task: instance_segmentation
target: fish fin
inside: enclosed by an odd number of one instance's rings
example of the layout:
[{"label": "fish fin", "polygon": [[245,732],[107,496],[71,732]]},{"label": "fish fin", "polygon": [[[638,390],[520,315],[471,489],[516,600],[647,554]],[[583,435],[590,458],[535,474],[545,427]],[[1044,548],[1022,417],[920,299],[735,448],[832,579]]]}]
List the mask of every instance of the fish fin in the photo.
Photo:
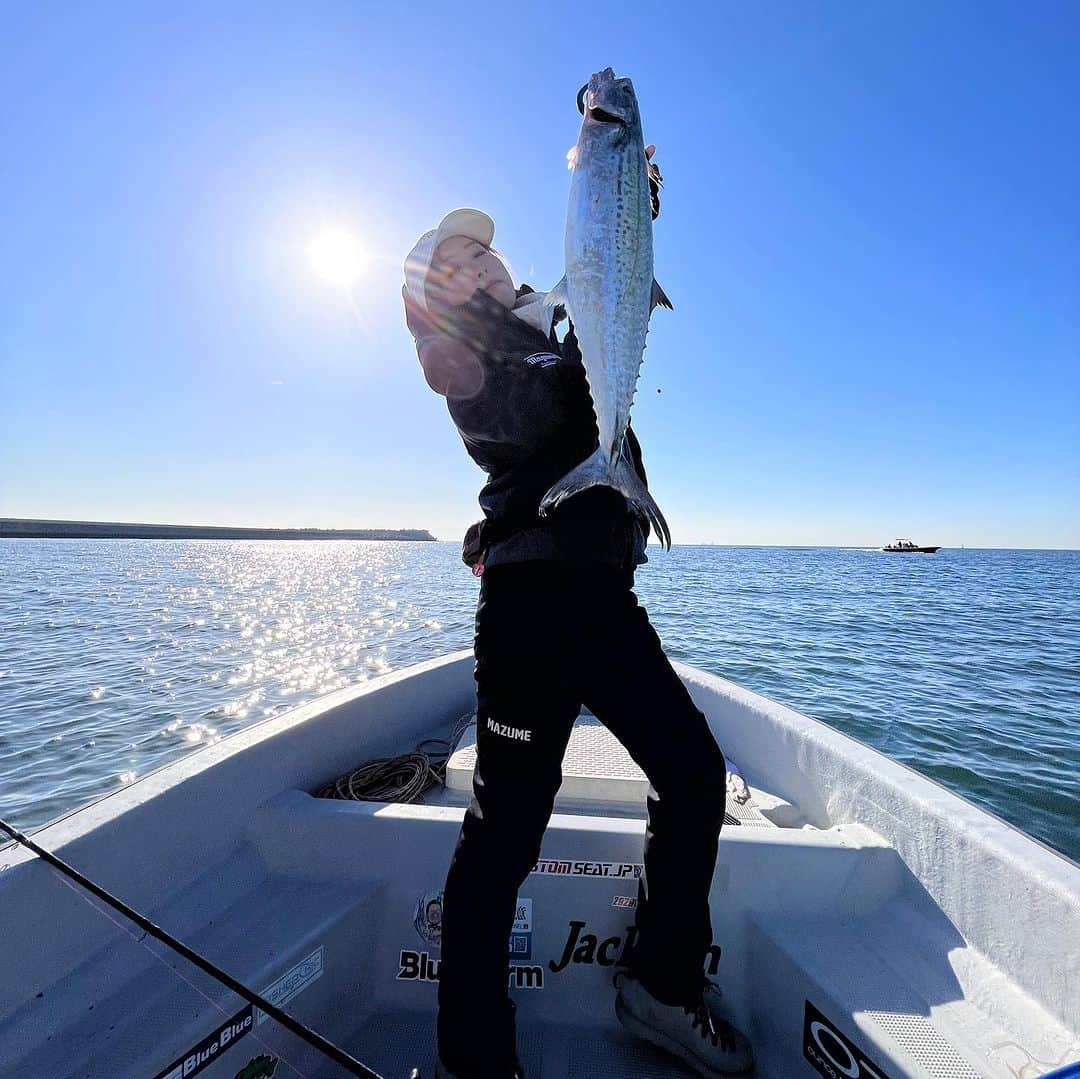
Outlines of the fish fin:
[{"label": "fish fin", "polygon": [[671,534],[665,518],[629,459],[625,455],[620,458],[615,470],[615,482],[611,485],[626,496],[634,510],[647,517],[666,549],[671,550]]},{"label": "fish fin", "polygon": [[578,145],[575,143],[567,152],[566,157],[568,170],[572,170],[576,167],[578,155]]},{"label": "fish fin", "polygon": [[657,306],[662,306],[673,311],[673,305],[658,282],[654,278],[652,286],[652,290],[650,304],[650,312]]},{"label": "fish fin", "polygon": [[541,516],[546,516],[551,510],[556,508],[567,498],[589,488],[602,485],[615,486],[615,477],[608,457],[599,446],[590,456],[576,466],[546,492],[541,501],[539,511]]},{"label": "fish fin", "polygon": [[569,317],[570,315],[565,275],[552,289],[547,292],[543,301],[543,307],[545,314],[549,316],[549,322],[554,319],[555,309],[561,305]]}]

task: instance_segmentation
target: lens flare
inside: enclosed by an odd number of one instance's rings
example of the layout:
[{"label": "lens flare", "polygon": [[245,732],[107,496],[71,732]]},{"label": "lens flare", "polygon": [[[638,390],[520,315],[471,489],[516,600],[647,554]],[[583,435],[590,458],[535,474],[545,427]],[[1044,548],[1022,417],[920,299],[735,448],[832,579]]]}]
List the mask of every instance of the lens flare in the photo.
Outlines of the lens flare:
[{"label": "lens flare", "polygon": [[311,241],[308,247],[308,254],[315,272],[337,288],[348,289],[364,269],[365,260],[360,245],[354,236],[343,229],[327,228],[318,233]]}]

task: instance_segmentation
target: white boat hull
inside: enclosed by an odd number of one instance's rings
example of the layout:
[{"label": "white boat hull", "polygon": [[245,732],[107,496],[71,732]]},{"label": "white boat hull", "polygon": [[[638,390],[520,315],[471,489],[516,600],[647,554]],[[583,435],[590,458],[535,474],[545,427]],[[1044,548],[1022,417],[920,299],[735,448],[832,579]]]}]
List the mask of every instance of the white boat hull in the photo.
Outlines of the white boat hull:
[{"label": "white boat hull", "polygon": [[[734,1019],[753,1038],[761,1076],[1034,1077],[1080,1057],[1080,869],[1068,860],[919,775],[810,718],[681,664],[678,670],[723,747],[749,781],[758,815],[724,827],[711,899],[715,943],[704,968],[722,985]],[[364,759],[406,751],[422,739],[445,734],[475,702],[471,653],[459,653],[329,696],[206,748],[38,832],[34,838],[234,975],[387,1076],[404,1076],[416,1064],[430,1077],[439,944],[417,913],[441,887],[468,799],[459,782],[415,805],[327,801],[308,794]],[[0,983],[0,1077],[6,1079],[185,1076],[232,1077],[278,1056],[276,1076],[345,1074],[184,961],[109,918],[30,853],[12,845],[0,850],[0,903],[5,931]],[[611,976],[631,931],[644,834],[644,805],[633,775],[580,775],[568,759],[567,780],[543,844],[541,862],[519,891],[524,904],[510,965],[523,1060],[529,1076],[689,1074],[631,1039],[615,1020]]]}]

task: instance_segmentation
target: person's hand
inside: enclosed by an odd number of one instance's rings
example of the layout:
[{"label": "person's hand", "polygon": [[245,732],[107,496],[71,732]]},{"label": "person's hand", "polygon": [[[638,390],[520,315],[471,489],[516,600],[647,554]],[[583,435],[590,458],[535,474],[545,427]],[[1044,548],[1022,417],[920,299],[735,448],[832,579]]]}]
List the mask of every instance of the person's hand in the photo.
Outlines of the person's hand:
[{"label": "person's hand", "polygon": [[659,168],[652,160],[656,148],[654,144],[650,144],[645,147],[645,151],[650,189],[652,216],[654,220],[658,217],[660,208],[659,199],[659,191],[663,184],[663,178]]}]

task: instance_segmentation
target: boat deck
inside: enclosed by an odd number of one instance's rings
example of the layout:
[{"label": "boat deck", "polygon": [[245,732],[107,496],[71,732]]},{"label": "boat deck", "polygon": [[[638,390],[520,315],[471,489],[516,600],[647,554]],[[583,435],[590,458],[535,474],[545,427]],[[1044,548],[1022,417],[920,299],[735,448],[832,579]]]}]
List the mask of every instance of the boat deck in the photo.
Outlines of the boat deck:
[{"label": "boat deck", "polygon": [[[69,855],[175,935],[388,1078],[403,1079],[415,1065],[430,1079],[440,946],[421,916],[444,882],[470,793],[474,749],[466,736],[449,763],[446,788],[431,790],[421,804],[350,802],[312,796],[336,771],[447,733],[468,690],[468,665],[432,665],[439,678],[461,677],[459,697],[434,684],[431,699],[450,698],[438,725],[418,721],[389,741],[361,743],[354,732],[325,720],[318,757],[301,769],[304,725],[331,713],[284,718],[141,782],[151,794],[126,814],[98,805],[99,824],[70,845]],[[799,782],[830,765],[824,750],[789,735],[786,798],[769,787],[768,776],[782,774],[779,737],[768,744],[720,737],[749,783],[747,801],[730,800],[710,897],[714,938],[704,971],[722,986],[733,1020],[752,1038],[761,1079],[824,1074],[810,1057],[832,1052],[837,1074],[945,1079],[1032,1079],[1080,1055],[1076,1035],[1009,975],[1011,919],[1001,922],[999,954],[974,946],[891,843],[863,823],[831,821]],[[675,1076],[690,1074],[682,1065],[631,1039],[614,1018],[612,973],[631,936],[645,829],[646,779],[596,719],[584,714],[575,729],[564,765],[564,780],[536,867],[519,890],[525,916],[511,943],[511,992],[518,1005],[519,1048],[530,1079],[587,1076]],[[8,908],[23,930],[6,941],[10,969],[28,972],[0,989],[0,1079],[172,1079],[187,1053],[247,1006],[236,995],[100,910],[41,863],[30,860],[0,878]],[[281,1058],[275,1075],[336,1078],[345,1073],[269,1020],[254,1014],[227,1052],[198,1072],[203,1079],[232,1079],[261,1053]],[[861,804],[910,828],[912,804],[883,794],[925,782],[909,772],[888,788],[851,769]],[[1069,921],[1050,906],[1063,893],[1017,878],[1016,909],[1067,928]],[[414,681],[401,680],[365,702],[373,729],[380,729],[387,699],[406,698],[414,715],[426,704]],[[777,706],[766,704],[758,715],[732,711],[732,731],[756,731]],[[951,848],[921,820],[928,861]],[[1049,942],[1065,964],[1076,961],[1068,940]],[[225,842],[212,841],[230,811],[237,821]],[[946,878],[964,886],[962,866]],[[129,846],[113,841],[122,823]],[[132,788],[116,798],[136,802]]]}]

